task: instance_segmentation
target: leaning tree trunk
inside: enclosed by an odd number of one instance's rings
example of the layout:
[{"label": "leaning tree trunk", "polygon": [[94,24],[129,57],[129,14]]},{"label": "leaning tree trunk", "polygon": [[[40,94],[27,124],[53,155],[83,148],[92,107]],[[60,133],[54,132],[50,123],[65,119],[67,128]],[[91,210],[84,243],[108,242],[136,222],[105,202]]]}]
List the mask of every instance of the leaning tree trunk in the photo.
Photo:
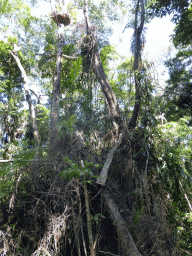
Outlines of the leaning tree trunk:
[{"label": "leaning tree trunk", "polygon": [[119,106],[116,96],[113,91],[111,86],[104,72],[103,66],[100,59],[100,55],[98,50],[97,47],[97,39],[95,35],[94,36],[94,31],[91,31],[90,22],[89,23],[88,12],[88,5],[87,0],[84,0],[84,9],[83,9],[86,27],[87,37],[89,39],[87,47],[88,48],[88,52],[90,52],[89,56],[91,59],[91,66],[95,75],[97,78],[100,84],[106,100],[110,115],[115,122],[117,122],[117,126],[118,125],[120,121],[120,117]]},{"label": "leaning tree trunk", "polygon": [[105,185],[107,178],[110,165],[113,159],[114,154],[116,151],[122,140],[122,136],[124,128],[123,126],[123,122],[120,117],[119,105],[115,94],[105,74],[102,63],[101,64],[100,56],[99,52],[97,48],[97,39],[92,30],[89,20],[88,15],[88,5],[87,0],[84,0],[84,9],[83,9],[85,21],[87,36],[88,41],[86,47],[88,52],[86,57],[89,57],[90,59],[92,69],[100,84],[106,101],[110,116],[113,121],[116,131],[116,141],[113,147],[110,151],[108,155],[103,168],[98,178],[97,179],[97,183],[101,185]]},{"label": "leaning tree trunk", "polygon": [[93,52],[92,67],[93,71],[99,82],[101,86],[103,92],[105,96],[109,111],[110,115],[114,121],[118,123],[120,120],[119,104],[110,84],[104,72],[102,63],[101,63],[99,51],[96,48],[94,54]]},{"label": "leaning tree trunk", "polygon": [[129,230],[127,226],[127,224],[120,214],[118,207],[110,195],[106,188],[103,191],[103,196],[105,204],[106,209],[108,212],[112,221],[112,222],[116,229],[119,237],[121,251],[123,252],[123,255],[128,256],[141,256],[140,252],[138,250]]},{"label": "leaning tree trunk", "polygon": [[35,143],[38,147],[40,144],[41,140],[39,131],[36,118],[36,114],[35,109],[32,103],[31,96],[29,92],[28,83],[29,85],[29,80],[25,71],[25,70],[22,65],[19,58],[16,54],[11,51],[10,50],[11,55],[12,55],[16,62],[18,67],[20,70],[22,76],[24,89],[25,90],[26,100],[28,102],[30,117],[32,126],[34,141],[35,139]]}]

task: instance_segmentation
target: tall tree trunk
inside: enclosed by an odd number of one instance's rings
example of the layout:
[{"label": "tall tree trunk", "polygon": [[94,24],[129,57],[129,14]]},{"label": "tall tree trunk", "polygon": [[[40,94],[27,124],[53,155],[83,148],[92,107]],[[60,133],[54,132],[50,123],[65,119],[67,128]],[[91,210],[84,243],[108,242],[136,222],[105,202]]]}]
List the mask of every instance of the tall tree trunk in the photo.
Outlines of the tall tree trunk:
[{"label": "tall tree trunk", "polygon": [[53,152],[54,148],[54,146],[58,138],[58,131],[57,126],[59,114],[59,106],[60,90],[61,80],[62,62],[62,58],[64,42],[64,25],[66,26],[70,24],[70,19],[68,15],[67,14],[63,14],[61,15],[65,15],[69,18],[67,24],[65,20],[64,24],[59,18],[59,13],[56,8],[55,1],[56,0],[52,0],[50,1],[51,5],[51,16],[55,22],[56,22],[58,27],[57,48],[56,66],[53,81],[52,99],[52,103],[50,119],[49,143],[49,153]]},{"label": "tall tree trunk", "polygon": [[57,47],[57,51],[56,66],[53,81],[52,100],[52,105],[51,109],[50,122],[49,142],[49,150],[52,152],[54,145],[58,138],[58,132],[57,125],[59,113],[59,107],[60,89],[61,79],[62,61],[62,57],[64,41],[64,35],[61,31],[63,27],[63,25],[59,23],[58,26],[58,32]]},{"label": "tall tree trunk", "polygon": [[108,173],[109,168],[113,159],[113,157],[122,140],[123,134],[122,132],[119,136],[119,138],[115,143],[111,150],[109,152],[107,156],[107,158],[100,174],[97,178],[97,184],[99,184],[103,186],[105,185],[107,179]]},{"label": "tall tree trunk", "polygon": [[16,54],[11,51],[10,52],[11,54],[15,60],[21,73],[23,81],[24,91],[25,89],[26,101],[28,102],[30,117],[33,131],[33,135],[35,142],[36,145],[39,146],[41,141],[40,135],[38,127],[36,118],[36,114],[35,109],[32,103],[31,98],[29,91],[28,84],[29,84],[29,80],[25,71],[25,70],[22,65],[19,58]]},{"label": "tall tree trunk", "polygon": [[[138,0],[137,3],[135,11],[135,20],[134,39],[134,63],[133,67],[135,79],[135,103],[132,115],[129,121],[128,128],[133,129],[137,126],[136,125],[138,115],[140,108],[140,103],[141,99],[140,92],[140,71],[139,73],[141,58],[141,54],[143,46],[142,38],[141,37],[144,25],[145,15],[144,3],[143,0]],[[141,8],[140,13],[141,11],[140,23],[138,27],[138,17],[139,7]]]}]

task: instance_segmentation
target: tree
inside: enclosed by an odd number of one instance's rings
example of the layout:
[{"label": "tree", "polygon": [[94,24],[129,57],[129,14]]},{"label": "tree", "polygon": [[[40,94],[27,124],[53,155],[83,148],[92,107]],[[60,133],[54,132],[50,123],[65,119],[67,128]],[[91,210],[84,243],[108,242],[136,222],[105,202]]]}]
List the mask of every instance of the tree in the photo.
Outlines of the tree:
[{"label": "tree", "polygon": [[[6,7],[4,13],[12,12],[16,21],[21,23],[22,32],[15,32],[21,47],[18,52],[10,42],[1,42],[3,63],[1,67],[4,84],[1,100],[11,98],[15,89],[13,83],[17,84],[21,93],[23,87],[27,90],[29,113],[25,108],[24,112],[29,114],[37,147],[29,142],[29,134],[23,132],[21,138],[17,139],[17,146],[11,159],[3,159],[0,175],[0,182],[5,185],[1,191],[1,205],[4,224],[8,227],[8,236],[3,231],[4,251],[14,255],[23,253],[29,255],[100,255],[104,254],[123,255],[148,255],[152,253],[156,255],[172,255],[176,249],[189,251],[191,247],[177,242],[179,238],[190,240],[190,235],[185,232],[176,237],[177,223],[173,224],[177,217],[177,211],[181,212],[184,227],[190,218],[188,210],[184,215],[184,208],[191,209],[190,180],[190,151],[181,143],[187,139],[187,147],[191,148],[191,140],[187,135],[190,131],[188,117],[179,120],[168,119],[167,114],[170,110],[166,96],[154,97],[153,92],[155,85],[151,71],[153,65],[141,57],[145,41],[143,34],[144,26],[150,12],[145,1],[141,0],[133,1],[131,7],[133,33],[132,48],[133,56],[123,60],[117,54],[107,38],[112,20],[122,19],[127,3],[110,1],[98,2],[83,1],[66,3],[51,1],[51,13],[49,18],[38,19],[29,15],[28,19],[18,19],[18,9],[10,9],[11,3],[4,3]],[[47,100],[44,105],[40,104],[38,92],[28,82],[29,77],[43,87]],[[21,106],[22,100],[18,97],[15,103],[18,107],[16,118],[22,111]],[[178,77],[174,74],[178,80],[181,74],[186,77],[189,71],[181,67]],[[160,110],[165,110],[164,120],[159,122],[158,116]],[[167,9],[177,5],[175,0],[165,4]],[[11,129],[11,122],[5,122],[7,131]],[[153,6],[160,8],[164,1],[158,2]],[[178,3],[181,13],[186,9]],[[83,15],[83,21],[76,20]],[[31,49],[29,49],[29,37],[31,41]],[[8,238],[12,237],[11,247]],[[112,61],[115,68],[110,67]],[[187,83],[191,83],[189,75]],[[180,194],[184,198],[179,201]],[[38,148],[38,158],[35,156]],[[14,75],[7,74],[7,70]],[[164,101],[159,104],[162,97]],[[178,64],[178,58],[174,63]]]},{"label": "tree", "polygon": [[182,1],[174,0],[170,0],[166,1],[162,0],[158,0],[154,1],[149,1],[148,6],[149,9],[153,10],[154,14],[161,17],[165,16],[172,13],[177,12],[174,16],[173,20],[176,22],[179,20],[183,12],[184,13],[186,11],[189,5],[189,2],[186,0],[180,0]]},{"label": "tree", "polygon": [[[176,234],[177,233],[175,241],[176,241],[176,247],[180,255],[185,255],[190,253],[191,239],[188,229],[191,230],[191,176],[190,167],[188,164],[188,154],[191,150],[190,140],[188,137],[189,130],[191,129],[191,48],[190,50],[191,42],[190,30],[191,18],[191,4],[187,1],[171,1],[166,3],[163,1],[157,1],[154,6],[158,15],[164,15],[176,12],[173,16],[172,21],[175,22],[176,26],[174,30],[173,42],[178,51],[175,57],[166,61],[169,72],[169,79],[164,93],[161,97],[162,102],[160,106],[161,110],[161,113],[165,113],[165,117],[168,122],[161,127],[163,133],[161,137],[165,144],[159,156],[160,163],[160,178],[167,190],[172,201],[173,206],[170,210],[170,221],[175,224],[172,227]],[[188,230],[184,228],[185,224]],[[159,151],[161,147],[158,146]],[[183,201],[180,201],[182,197]]]},{"label": "tree", "polygon": [[9,43],[5,43],[1,41],[0,47],[1,61],[2,64],[1,69],[1,131],[2,135],[1,139],[2,147],[8,148],[4,152],[4,158],[8,157],[8,153],[10,144],[14,143],[22,134],[22,130],[19,131],[21,125],[24,121],[24,117],[22,118],[24,111],[18,111],[23,105],[23,92],[21,86],[21,76],[18,70],[17,65],[15,65],[14,61],[10,54],[11,47]]},{"label": "tree", "polygon": [[51,2],[52,7],[51,14],[52,19],[57,23],[58,28],[57,49],[57,53],[56,66],[54,76],[53,86],[52,107],[51,111],[50,128],[50,137],[49,141],[50,145],[50,150],[52,150],[54,146],[54,142],[57,141],[57,126],[59,110],[58,111],[59,106],[60,88],[61,79],[62,61],[63,48],[64,40],[64,34],[60,31],[62,30],[64,26],[66,26],[70,24],[70,19],[68,14],[63,12],[61,16],[59,12],[56,8],[54,1]]}]

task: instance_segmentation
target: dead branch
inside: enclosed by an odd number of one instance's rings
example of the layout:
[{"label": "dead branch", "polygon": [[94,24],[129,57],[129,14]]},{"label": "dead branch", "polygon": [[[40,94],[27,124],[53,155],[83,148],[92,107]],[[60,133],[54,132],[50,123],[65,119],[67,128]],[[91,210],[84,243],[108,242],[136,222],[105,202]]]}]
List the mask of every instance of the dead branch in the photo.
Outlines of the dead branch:
[{"label": "dead branch", "polygon": [[68,60],[77,60],[78,58],[79,57],[71,56],[70,56],[63,54],[62,57]]}]

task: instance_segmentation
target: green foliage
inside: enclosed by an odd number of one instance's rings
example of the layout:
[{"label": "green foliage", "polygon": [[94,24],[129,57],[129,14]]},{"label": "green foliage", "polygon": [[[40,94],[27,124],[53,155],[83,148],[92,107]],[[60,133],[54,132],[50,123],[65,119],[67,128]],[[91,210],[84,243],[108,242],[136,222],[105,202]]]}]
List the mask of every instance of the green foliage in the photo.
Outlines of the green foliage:
[{"label": "green foliage", "polygon": [[169,69],[169,80],[167,81],[168,85],[165,91],[165,98],[167,101],[169,106],[166,110],[167,114],[167,116],[171,116],[172,120],[176,120],[184,115],[188,115],[191,116],[192,114],[192,103],[191,98],[192,88],[191,77],[192,79],[191,64],[191,50],[184,49],[180,51],[179,51],[175,58],[168,60],[170,61],[165,62]]},{"label": "green foliage", "polygon": [[0,59],[1,63],[0,68],[0,86],[1,84],[0,93],[0,110],[1,132],[1,138],[0,138],[2,145],[1,150],[1,155],[5,160],[13,155],[19,148],[19,141],[21,137],[22,137],[24,133],[24,129],[23,124],[26,120],[26,111],[21,109],[23,106],[24,97],[22,87],[21,85],[22,81],[20,72],[13,58],[8,51],[13,48],[12,44],[17,42],[17,38],[13,37],[8,38],[9,43],[6,43],[0,40]]},{"label": "green foliage", "polygon": [[191,234],[192,226],[190,210],[188,203],[186,199],[186,194],[191,202],[192,167],[191,163],[192,161],[192,128],[189,123],[190,119],[189,117],[185,117],[180,119],[176,122],[172,121],[167,123],[163,125],[159,125],[157,132],[158,136],[155,141],[156,151],[156,157],[158,158],[156,162],[157,166],[158,176],[156,182],[162,181],[161,182],[167,192],[167,196],[170,200],[171,206],[168,213],[168,217],[171,225],[175,233],[175,239],[176,245],[179,255],[185,255],[186,251],[191,253]]},{"label": "green foliage", "polygon": [[5,0],[6,1],[2,0],[0,2],[1,9],[0,12],[0,19],[2,15],[3,17],[4,15],[4,22],[10,22],[10,19],[7,19],[7,16],[11,14],[12,17],[11,22],[13,21],[18,24],[17,25],[21,26],[26,30],[30,30],[31,22],[35,20],[36,20],[31,14],[31,10],[30,8],[24,1],[20,0],[13,1]]},{"label": "green foliage", "polygon": [[135,215],[134,220],[134,224],[132,225],[136,226],[138,224],[139,220],[142,215],[144,210],[144,206],[142,206],[141,209],[138,209]]},{"label": "green foliage", "polygon": [[41,138],[41,143],[42,145],[47,143],[47,138],[49,131],[49,117],[50,111],[44,106],[40,104],[39,103],[36,107],[36,111],[37,121],[39,131]]},{"label": "green foliage", "polygon": [[8,37],[7,41],[11,44],[9,45],[17,44],[18,42],[18,41],[17,37],[13,36],[8,36]]},{"label": "green foliage", "polygon": [[177,250],[181,256],[189,255],[191,254],[192,244],[192,223],[191,212],[189,213],[185,213],[178,211],[177,212],[176,217],[174,221],[175,221],[176,230],[177,244],[176,242]]},{"label": "green foliage", "polygon": [[107,218],[105,216],[99,213],[93,216],[91,216],[91,219],[92,223],[97,225],[103,220],[101,219]]},{"label": "green foliage", "polygon": [[174,21],[177,22],[179,18],[179,14],[183,13],[188,6],[189,4],[187,0],[152,0],[148,0],[147,3],[147,8],[151,9],[154,14],[161,17],[166,16],[164,15],[170,14],[176,12],[178,13],[174,15]]},{"label": "green foliage", "polygon": [[[170,122],[159,127],[159,130],[162,136],[164,143],[159,147],[163,147],[166,149],[163,153],[160,158],[161,159],[165,161],[162,168],[164,172],[168,173],[168,169],[170,169],[169,173],[173,172],[174,168],[175,170],[175,175],[182,175],[183,179],[184,177],[192,179],[192,171],[191,167],[192,155],[192,138],[191,136],[192,132],[192,128],[189,124],[189,120],[190,120],[187,116],[186,118],[182,118],[177,122]],[[170,187],[170,182],[169,185]]]},{"label": "green foliage", "polygon": [[131,111],[134,105],[134,98],[135,94],[134,87],[133,83],[134,75],[132,71],[132,59],[128,58],[127,58],[118,66],[117,67],[117,71],[118,71],[117,75],[117,79],[115,82],[113,79],[112,84],[112,85],[117,97],[120,101],[121,103],[120,105],[124,111]]},{"label": "green foliage", "polygon": [[100,56],[101,60],[104,70],[104,71],[108,73],[109,71],[109,61],[113,59],[113,61],[116,57],[117,59],[117,54],[114,47],[115,46],[107,45],[103,47],[100,53]]},{"label": "green foliage", "polygon": [[90,11],[89,17],[93,24],[97,27],[98,31],[103,37],[100,41],[100,43],[102,46],[106,44],[107,40],[106,36],[104,35],[109,34],[111,34],[112,30],[112,29],[109,22],[108,24],[106,21],[106,12],[107,10],[106,5],[104,1],[97,1],[99,2],[90,1],[89,4],[89,13]]},{"label": "green foliage", "polygon": [[[2,77],[1,82],[6,91],[3,92],[6,92],[10,90],[9,87],[17,87],[21,80],[21,78],[19,82],[18,79],[20,76],[20,72],[19,72],[14,60],[13,57],[11,57],[9,50],[12,50],[12,47],[10,43],[5,43],[4,41],[0,41],[0,59],[1,63],[0,70],[0,74]],[[9,37],[9,40],[13,42],[17,40],[16,39],[15,37]],[[10,70],[11,68],[11,72],[9,72]]]},{"label": "green foliage", "polygon": [[0,3],[1,8],[0,9],[0,15],[13,13],[15,12],[22,7],[22,3],[21,0],[11,1],[5,0],[1,0]]},{"label": "green foliage", "polygon": [[191,234],[192,226],[190,208],[187,198],[191,202],[192,167],[192,137],[191,139],[192,130],[191,126],[192,122],[192,102],[191,98],[192,92],[192,87],[191,80],[192,76],[191,67],[191,57],[192,53],[191,48],[191,28],[192,10],[191,1],[181,0],[183,1],[172,1],[156,0],[152,1],[148,1],[149,7],[153,9],[153,14],[160,16],[164,16],[171,13],[174,13],[172,21],[176,23],[175,32],[173,39],[174,44],[179,50],[175,57],[167,61],[166,64],[169,70],[169,79],[164,95],[160,98],[159,103],[160,112],[165,114],[167,123],[158,127],[157,131],[153,131],[159,133],[154,141],[156,149],[157,165],[158,175],[157,182],[160,182],[167,191],[168,198],[170,198],[171,206],[169,210],[168,215],[171,226],[175,233],[175,239],[178,255],[190,255],[192,251],[192,239]]},{"label": "green foliage", "polygon": [[[5,199],[10,196],[14,191],[15,193],[16,184],[20,174],[21,173],[23,168],[27,168],[26,167],[30,161],[30,160],[34,158],[35,152],[34,150],[27,150],[26,148],[17,145],[14,152],[11,152],[14,157],[14,161],[11,163],[12,162],[6,163],[1,163],[0,178],[0,198],[5,198]],[[11,147],[12,145],[13,144],[8,145]],[[25,176],[28,173],[24,173]]]},{"label": "green foliage", "polygon": [[2,165],[1,163],[0,180],[0,198],[5,198],[10,195],[13,191],[14,187],[14,172],[10,165],[12,165],[9,163],[3,163]]},{"label": "green foliage", "polygon": [[[78,91],[82,89],[79,86],[79,81],[82,69],[82,58],[80,57],[76,60],[70,60],[72,61],[66,60],[65,63],[63,65],[63,71],[61,83],[61,91],[67,93],[65,92],[71,93],[75,93],[75,91]],[[68,45],[68,49],[66,49],[65,54],[70,55],[73,49],[69,49],[73,47],[70,47]]]},{"label": "green foliage", "polygon": [[[157,170],[158,174],[154,179],[156,183],[160,182],[166,194],[170,199],[173,209],[168,214],[177,238],[180,242],[178,246],[184,250],[191,251],[191,236],[192,218],[184,195],[185,191],[191,200],[192,163],[192,135],[191,123],[192,105],[191,97],[192,93],[191,78],[191,49],[186,49],[191,42],[191,9],[186,0],[180,1],[148,0],[148,6],[154,10],[150,13],[162,16],[172,12],[177,11],[174,21],[178,21],[175,31],[176,35],[174,41],[176,46],[185,46],[174,59],[167,61],[170,73],[169,85],[166,90],[163,100],[154,99],[153,92],[155,84],[150,73],[152,65],[146,61],[142,62],[141,70],[134,73],[132,68],[133,62],[131,58],[124,59],[120,65],[115,68],[113,74],[110,71],[110,61],[119,58],[114,47],[108,44],[107,34],[111,33],[106,14],[112,20],[122,19],[121,14],[127,12],[129,4],[116,0],[114,1],[101,1],[91,2],[89,6],[90,18],[93,24],[98,28],[98,46],[101,50],[100,56],[105,72],[109,75],[109,79],[120,106],[122,115],[125,121],[129,119],[135,103],[134,77],[137,76],[141,86],[140,94],[142,101],[136,131],[140,135],[140,149],[133,149],[134,162],[138,161],[138,166],[146,156],[146,147],[150,155],[148,161],[149,173],[152,168]],[[0,115],[2,146],[0,156],[6,159],[10,157],[14,158],[15,162],[1,165],[0,178],[0,197],[7,200],[15,190],[15,186],[18,176],[22,171],[24,176],[19,194],[20,206],[22,202],[21,197],[29,199],[25,180],[28,176],[28,162],[36,157],[37,151],[40,160],[47,156],[46,146],[48,141],[47,137],[49,130],[49,111],[51,100],[52,79],[54,74],[57,48],[56,31],[57,25],[47,19],[41,20],[32,16],[29,8],[23,1],[6,1],[0,0],[2,18],[6,24],[10,13],[14,24],[13,34],[18,36],[8,37],[8,43],[0,41]],[[94,153],[94,158],[101,162],[106,158],[98,153],[106,151],[105,142],[112,144],[111,137],[114,137],[107,111],[98,82],[92,72],[83,72],[83,58],[79,56],[78,60],[68,60],[63,58],[61,78],[61,95],[58,127],[60,138],[64,135],[68,138],[72,138],[75,130],[81,131],[86,140],[88,148],[98,148]],[[48,92],[48,108],[37,103],[36,107],[37,121],[43,147],[35,148],[32,136],[32,127],[30,123],[21,132],[19,138],[17,135],[21,125],[27,120],[28,111],[22,109],[24,100],[21,73],[9,51],[13,49],[15,42],[22,46],[21,50],[18,54],[27,73]],[[94,174],[98,165],[84,161],[84,165],[71,160],[67,156],[64,160],[65,169],[61,173],[61,178],[72,180],[74,176],[82,182],[90,183],[96,178]],[[78,42],[82,42],[83,27],[79,23],[74,33],[66,29],[63,50],[64,54],[71,56],[80,52]],[[154,115],[160,110],[165,114],[167,122],[163,125],[159,125]],[[132,148],[132,140],[139,140],[128,131],[127,139],[122,141],[122,152],[127,147],[129,139]],[[134,220],[134,227],[138,224],[144,210],[144,205],[137,210]],[[105,218],[102,214],[97,214],[92,217],[92,222],[98,224]],[[73,18],[77,18],[76,12],[77,8],[70,3],[69,8]],[[44,180],[40,178],[48,188],[51,180]],[[15,220],[11,219],[12,228],[15,229]],[[136,196],[138,189],[129,193]],[[112,11],[119,6],[122,8],[116,12]],[[44,191],[39,200],[43,202]],[[135,179],[136,187],[140,183]],[[2,31],[7,31],[5,25]]]},{"label": "green foliage", "polygon": [[186,11],[182,14],[180,19],[174,30],[175,34],[173,42],[176,47],[181,46],[187,46],[190,44],[192,44],[192,3]]},{"label": "green foliage", "polygon": [[69,135],[73,133],[75,125],[75,124],[77,121],[77,116],[78,115],[75,114],[71,115],[68,119],[64,117],[61,119],[58,125],[59,127],[60,136],[62,137],[63,134],[64,136],[67,134]]},{"label": "green foliage", "polygon": [[38,67],[41,72],[42,79],[43,78],[50,78],[53,76],[54,72],[56,55],[56,48],[57,42],[55,37],[56,27],[55,23],[53,22],[50,24],[46,24],[45,26],[46,30],[45,33],[44,52],[41,57],[38,61]]},{"label": "green foliage", "polygon": [[61,177],[65,179],[67,178],[70,180],[74,177],[78,178],[79,179],[83,182],[91,183],[93,179],[97,177],[98,176],[95,176],[92,170],[92,168],[97,168],[100,166],[91,162],[86,162],[85,161],[84,166],[80,166],[76,163],[75,163],[67,158],[66,156],[64,159],[66,163],[68,163],[70,166],[71,167],[66,170],[63,170],[60,175],[61,175]]}]

